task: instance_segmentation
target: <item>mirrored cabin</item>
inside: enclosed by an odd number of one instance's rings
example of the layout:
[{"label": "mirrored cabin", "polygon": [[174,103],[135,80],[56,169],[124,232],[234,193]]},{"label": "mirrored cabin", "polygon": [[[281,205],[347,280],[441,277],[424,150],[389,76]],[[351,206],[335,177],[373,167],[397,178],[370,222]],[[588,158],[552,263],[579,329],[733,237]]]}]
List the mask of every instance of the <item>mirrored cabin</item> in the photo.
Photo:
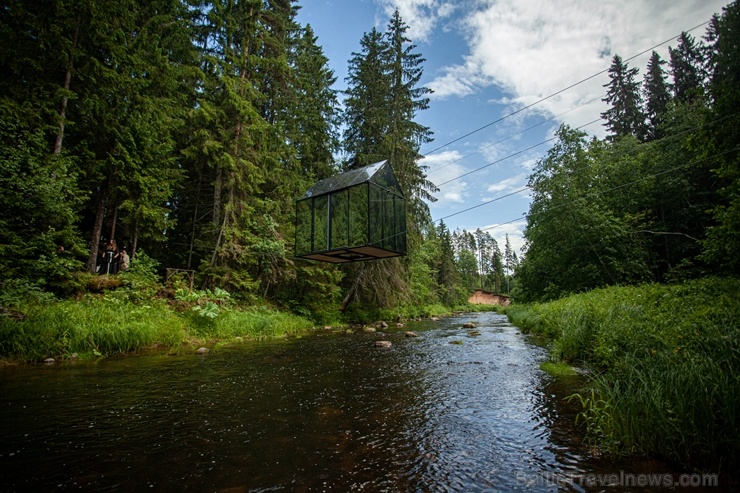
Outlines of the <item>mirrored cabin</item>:
[{"label": "mirrored cabin", "polygon": [[406,255],[406,213],[404,196],[389,162],[386,160],[358,169],[339,174],[317,182],[296,202],[296,213],[297,219],[295,253],[297,257],[336,263],[394,257]]}]

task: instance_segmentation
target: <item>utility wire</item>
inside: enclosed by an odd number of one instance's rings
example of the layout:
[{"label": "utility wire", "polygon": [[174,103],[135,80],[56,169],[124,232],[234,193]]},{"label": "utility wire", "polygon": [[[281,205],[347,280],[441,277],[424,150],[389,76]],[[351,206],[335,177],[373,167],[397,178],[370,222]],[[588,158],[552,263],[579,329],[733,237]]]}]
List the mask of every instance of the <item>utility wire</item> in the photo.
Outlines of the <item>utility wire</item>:
[{"label": "utility wire", "polygon": [[451,165],[459,162],[471,156],[479,153],[484,150],[504,142],[517,136],[523,134],[540,126],[546,123],[557,119],[572,111],[592,103],[601,99],[606,94],[603,94],[591,100],[571,108],[564,112],[541,121],[538,123],[486,146],[459,158],[429,172],[428,175],[431,175]]},{"label": "utility wire", "polygon": [[[609,71],[609,67],[555,92],[532,103],[471,131],[455,139],[428,151],[425,155],[431,154],[443,148],[466,138],[482,130],[522,112],[547,100],[568,90],[592,79]],[[627,62],[645,54],[675,39],[678,36],[674,36],[668,39],[632,56],[623,60]],[[709,23],[709,20],[682,32],[691,32]]]},{"label": "utility wire", "polygon": [[[458,176],[437,185],[439,187],[440,187],[463,177],[474,173],[510,158],[557,139],[559,137],[555,136],[550,138],[511,154],[492,162]],[[581,129],[587,126],[595,123],[601,120],[601,117],[576,128],[576,130]]]},{"label": "utility wire", "polygon": [[488,201],[486,201],[476,205],[434,220],[433,222],[437,222],[469,211],[497,201],[509,197],[527,190],[531,187],[526,186],[525,187],[509,193],[505,195],[497,197]]},{"label": "utility wire", "polygon": [[[738,151],[740,147],[735,147],[724,152],[689,162],[672,168],[667,170],[644,176],[635,180],[608,189],[578,197],[568,202],[548,208],[548,212],[572,205],[578,202],[604,195],[617,190],[631,186],[649,179],[655,178],[659,176],[671,173],[679,170],[685,168]],[[520,218],[503,223],[494,225],[486,228],[481,228],[482,232],[497,228],[506,224],[520,220]],[[525,187],[526,190],[531,187]],[[523,190],[512,193],[517,193]]]},{"label": "utility wire", "polygon": [[[740,111],[736,113],[719,118],[710,122],[703,123],[697,126],[682,131],[678,133],[652,142],[653,143],[663,143],[678,139],[684,136],[695,132],[705,127],[716,124],[733,117],[740,115]],[[431,222],[437,222],[475,209],[517,194],[530,189],[532,187],[526,186],[509,193],[456,212],[434,220]],[[680,166],[667,171],[658,173],[654,175],[647,175],[647,177],[652,177],[659,176],[665,173],[675,171],[691,164],[696,164],[710,158],[721,156],[733,150],[709,157]],[[500,224],[504,225],[521,219],[516,219]],[[635,150],[630,152],[640,152],[640,147]],[[615,190],[625,185],[622,185],[609,190]],[[630,182],[630,184],[642,181],[642,179],[634,182]],[[581,127],[594,123],[592,122],[581,126]],[[626,157],[628,153],[618,157]],[[484,230],[493,229],[493,227],[484,229]],[[476,169],[467,174],[477,171]]]}]

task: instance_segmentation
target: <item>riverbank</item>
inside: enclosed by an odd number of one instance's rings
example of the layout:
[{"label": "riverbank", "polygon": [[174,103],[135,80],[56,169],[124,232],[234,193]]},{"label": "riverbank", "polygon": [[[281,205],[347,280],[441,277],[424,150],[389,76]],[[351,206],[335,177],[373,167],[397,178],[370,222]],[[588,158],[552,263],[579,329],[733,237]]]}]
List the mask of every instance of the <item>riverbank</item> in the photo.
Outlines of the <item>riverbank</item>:
[{"label": "riverbank", "polygon": [[0,317],[0,357],[10,361],[41,361],[48,358],[59,360],[75,358],[88,359],[140,351],[151,348],[168,348],[172,350],[189,347],[249,339],[284,337],[309,330],[314,326],[310,320],[294,315],[264,308],[222,308],[216,313],[216,305],[198,310],[179,310],[163,300],[153,300],[145,304],[120,301],[116,302],[102,298],[79,301],[65,300],[21,307],[19,317]]},{"label": "riverbank", "polygon": [[[92,359],[156,348],[177,351],[235,343],[248,340],[296,336],[318,328],[315,321],[266,304],[250,305],[234,300],[230,293],[220,289],[191,291],[186,289],[165,293],[161,285],[130,282],[122,284],[120,278],[112,278],[116,285],[97,294],[87,293],[76,299],[59,300],[39,293],[16,301],[11,308],[5,307],[0,315],[0,360],[6,364],[17,362],[37,362],[47,360]],[[335,326],[350,323],[369,323],[382,320],[394,323],[423,317],[451,315],[455,311],[491,310],[490,307],[469,305],[457,307],[432,305],[379,310],[356,310],[343,320],[339,319],[329,324]]]},{"label": "riverbank", "polygon": [[704,279],[671,286],[649,285],[600,289],[548,303],[509,307],[505,311],[512,322],[524,331],[545,335],[551,342],[552,359],[588,369],[591,375],[589,388],[576,395],[583,408],[580,418],[593,445],[610,454],[619,455],[636,454],[658,456],[688,466],[727,471],[740,465],[740,301],[740,279]]}]

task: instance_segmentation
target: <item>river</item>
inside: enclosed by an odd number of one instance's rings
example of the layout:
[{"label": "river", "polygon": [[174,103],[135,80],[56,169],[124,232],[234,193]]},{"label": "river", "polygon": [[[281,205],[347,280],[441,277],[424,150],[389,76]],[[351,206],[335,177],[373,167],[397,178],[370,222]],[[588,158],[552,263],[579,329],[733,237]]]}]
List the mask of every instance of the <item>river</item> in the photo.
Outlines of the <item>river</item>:
[{"label": "river", "polygon": [[[176,355],[150,353],[74,364],[30,365],[0,368],[0,491],[223,492],[379,492],[632,491],[637,481],[698,482],[696,478],[656,461],[612,461],[593,456],[582,443],[580,430],[573,426],[576,408],[564,399],[582,383],[577,379],[556,379],[538,368],[548,353],[496,313],[480,313],[387,328],[384,334],[327,330],[288,340],[253,342],[215,349],[202,356],[188,350]],[[374,347],[375,340],[391,340],[391,348]],[[476,324],[476,332],[461,327],[470,320]],[[405,331],[414,331],[419,337],[405,337]]]}]

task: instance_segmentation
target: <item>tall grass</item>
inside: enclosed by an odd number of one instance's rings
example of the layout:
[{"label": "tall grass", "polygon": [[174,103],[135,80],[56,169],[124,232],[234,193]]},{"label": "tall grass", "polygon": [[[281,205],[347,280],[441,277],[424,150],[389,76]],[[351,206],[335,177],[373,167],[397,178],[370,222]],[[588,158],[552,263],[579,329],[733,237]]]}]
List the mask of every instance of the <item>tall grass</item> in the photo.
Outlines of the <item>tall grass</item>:
[{"label": "tall grass", "polygon": [[23,307],[27,317],[24,321],[0,317],[0,356],[29,361],[33,361],[51,357],[68,357],[75,353],[82,355],[106,355],[134,351],[157,344],[174,345],[183,341],[184,324],[182,320],[162,305],[137,305],[107,300],[92,300],[84,302],[62,301]]},{"label": "tall grass", "polygon": [[205,317],[192,313],[188,316],[188,337],[199,340],[212,339],[230,339],[238,337],[250,339],[259,339],[280,337],[288,335],[294,335],[311,329],[313,324],[310,320],[290,313],[273,311],[266,309],[255,308],[242,310],[233,309],[223,311],[213,318]]},{"label": "tall grass", "polygon": [[0,357],[24,361],[39,361],[49,357],[68,358],[75,354],[84,358],[133,352],[156,346],[172,347],[185,343],[202,343],[239,337],[247,339],[261,339],[295,334],[312,328],[311,321],[288,313],[256,308],[248,310],[222,309],[213,318],[192,310],[176,311],[160,300],[144,305],[109,297],[91,299],[84,301],[60,301],[21,307],[27,318],[18,320],[0,316]]},{"label": "tall grass", "polygon": [[578,396],[584,408],[581,417],[586,424],[590,439],[612,453],[636,453],[660,455],[685,464],[735,467],[740,463],[740,279],[706,279],[673,286],[650,285],[601,289],[549,303],[508,308],[507,315],[523,330],[545,334],[551,339],[554,358],[593,369],[592,387]]}]

